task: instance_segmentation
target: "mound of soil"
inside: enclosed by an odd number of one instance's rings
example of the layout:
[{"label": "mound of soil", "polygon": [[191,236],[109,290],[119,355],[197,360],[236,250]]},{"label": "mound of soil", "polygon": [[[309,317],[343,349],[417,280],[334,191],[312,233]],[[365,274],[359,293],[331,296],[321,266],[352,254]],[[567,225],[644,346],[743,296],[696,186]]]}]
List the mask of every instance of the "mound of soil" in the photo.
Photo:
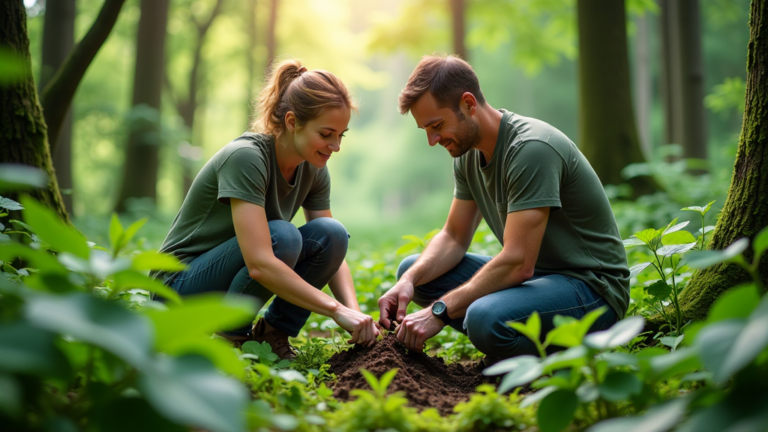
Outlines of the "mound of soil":
[{"label": "mound of soil", "polygon": [[477,386],[485,382],[493,382],[494,379],[483,376],[479,367],[467,367],[457,363],[446,365],[442,358],[435,358],[422,353],[409,351],[392,335],[387,335],[373,347],[369,348],[358,346],[336,354],[329,359],[330,369],[339,378],[334,384],[334,397],[345,402],[355,398],[349,394],[352,389],[370,389],[365,379],[359,371],[362,367],[379,378],[393,367],[399,369],[387,392],[403,391],[409,401],[408,405],[418,409],[435,408],[443,415],[451,414],[455,405],[468,399]]}]

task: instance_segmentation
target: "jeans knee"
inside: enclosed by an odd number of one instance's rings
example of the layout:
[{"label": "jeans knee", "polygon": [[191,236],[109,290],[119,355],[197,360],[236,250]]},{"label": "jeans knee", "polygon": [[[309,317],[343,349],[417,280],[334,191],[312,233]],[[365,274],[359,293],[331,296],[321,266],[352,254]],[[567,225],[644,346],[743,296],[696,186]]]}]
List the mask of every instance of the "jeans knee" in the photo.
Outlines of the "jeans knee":
[{"label": "jeans knee", "polygon": [[314,219],[307,224],[313,224],[313,227],[323,233],[328,242],[327,248],[337,253],[341,254],[342,257],[345,256],[348,248],[349,239],[349,235],[342,223],[335,219],[328,217],[323,217]]},{"label": "jeans knee", "polygon": [[292,268],[295,266],[302,249],[302,236],[298,229],[294,225],[289,222],[281,220],[274,220],[269,222],[270,233],[272,242],[273,251],[276,257],[288,265]]},{"label": "jeans knee", "polygon": [[496,357],[504,358],[523,353],[526,342],[525,337],[507,325],[494,310],[495,305],[480,299],[470,305],[466,312],[464,324],[468,337],[474,346],[482,353]]},{"label": "jeans knee", "polygon": [[413,265],[420,255],[421,254],[415,254],[407,257],[402,261],[398,267],[396,275],[398,281],[404,273]]}]

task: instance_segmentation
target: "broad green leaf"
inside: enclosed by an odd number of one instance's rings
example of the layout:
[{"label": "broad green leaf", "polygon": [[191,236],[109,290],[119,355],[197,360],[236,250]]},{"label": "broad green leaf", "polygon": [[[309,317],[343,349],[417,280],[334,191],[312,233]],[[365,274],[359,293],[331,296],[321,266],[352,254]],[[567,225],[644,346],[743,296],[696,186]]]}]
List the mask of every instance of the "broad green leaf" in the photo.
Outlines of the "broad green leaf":
[{"label": "broad green leaf", "polygon": [[18,164],[0,164],[0,193],[11,191],[20,191],[38,188],[44,188],[48,183],[48,176],[40,169],[34,167]]},{"label": "broad green leaf", "polygon": [[0,372],[0,413],[4,413],[8,416],[17,420],[22,412],[23,391],[21,386],[16,377],[10,374]]},{"label": "broad green leaf", "polygon": [[670,234],[664,235],[662,238],[662,243],[665,245],[674,245],[691,243],[695,243],[696,239],[690,232],[686,231],[677,231]]},{"label": "broad green leaf", "polygon": [[657,250],[658,254],[666,257],[670,257],[676,254],[683,254],[693,249],[697,244],[695,241],[687,244],[681,244],[667,245],[663,246]]},{"label": "broad green leaf", "polygon": [[435,229],[431,231],[424,236],[424,241],[429,241],[437,234],[442,230],[440,229]]},{"label": "broad green leaf", "polygon": [[127,310],[115,303],[100,300],[88,294],[74,293],[72,294],[55,296],[38,294],[28,297],[25,307],[25,314],[28,320],[36,326],[53,332],[62,333],[92,344],[112,353],[138,368],[145,365],[149,359],[152,340],[151,325],[145,317]]},{"label": "broad green leaf", "polygon": [[[283,380],[287,382],[297,381],[304,384],[308,384],[306,377],[299,372],[295,370],[284,370],[282,371],[278,371],[277,375]],[[386,373],[382,378],[382,382],[385,377],[386,377]]]},{"label": "broad green leaf", "polygon": [[675,351],[679,344],[684,340],[685,336],[686,335],[680,335],[676,337],[672,336],[663,337],[659,339],[662,344],[671,348],[671,351]]},{"label": "broad green leaf", "polygon": [[143,252],[133,257],[132,262],[133,268],[137,270],[151,270],[173,272],[181,271],[185,269],[186,265],[182,263],[175,257],[169,254],[157,252]]},{"label": "broad green leaf", "polygon": [[15,323],[0,325],[0,371],[65,378],[70,372],[70,365],[66,358],[55,344],[56,335],[51,332],[33,327],[25,322],[15,322]]},{"label": "broad green leaf", "polygon": [[23,197],[21,201],[25,208],[23,212],[25,221],[43,241],[51,246],[51,248],[59,252],[68,252],[84,259],[88,259],[90,252],[85,239],[79,231],[64,222],[51,210],[29,197]]},{"label": "broad green leaf", "polygon": [[701,364],[698,358],[698,354],[697,350],[690,347],[683,347],[672,352],[657,356],[651,357],[647,362],[650,367],[651,373],[649,377],[655,380],[662,380],[693,371],[701,368]]},{"label": "broad green leaf", "polygon": [[634,316],[623,319],[607,330],[593,333],[588,335],[584,338],[584,344],[589,347],[599,350],[604,350],[614,348],[626,344],[639,334],[644,329],[644,318],[639,316]]},{"label": "broad green leaf", "polygon": [[565,429],[572,421],[578,404],[578,400],[576,395],[573,391],[560,389],[546,396],[540,404],[537,413],[537,418],[539,426],[542,432],[559,432]]},{"label": "broad green leaf", "polygon": [[651,265],[651,262],[645,262],[634,265],[630,269],[630,278],[633,278],[640,274],[641,272]]},{"label": "broad green leaf", "polygon": [[660,234],[659,230],[654,229],[650,228],[652,229],[647,229],[636,233],[630,236],[637,239],[641,241],[646,245],[650,245],[652,241],[654,241]]},{"label": "broad green leaf", "polygon": [[755,284],[746,284],[740,285],[720,295],[711,308],[707,320],[709,322],[716,322],[734,318],[748,318],[757,306],[760,300],[760,296]]},{"label": "broad green leaf", "polygon": [[279,359],[278,355],[272,352],[272,349],[268,342],[247,341],[243,344],[241,348],[244,353],[254,354],[258,357],[260,361],[266,360],[268,362],[273,362]]},{"label": "broad green leaf", "polygon": [[366,370],[361,368],[360,372],[363,376],[371,388],[374,392],[378,392],[379,388],[379,380],[373,374]]},{"label": "broad green leaf", "polygon": [[[768,311],[763,307],[758,307],[751,315],[749,320],[746,325],[739,333],[731,349],[728,353],[723,363],[720,376],[715,372],[715,379],[729,377],[737,372],[756,359],[768,345]],[[764,297],[762,303],[768,304],[768,297]]]},{"label": "broad green leaf", "polygon": [[534,311],[525,323],[516,322],[510,321],[506,324],[519,332],[524,335],[528,338],[535,342],[539,342],[539,340],[541,329],[541,321],[538,312]]},{"label": "broad green leaf", "polygon": [[114,258],[107,252],[100,250],[92,250],[89,262],[89,272],[102,278],[106,278],[114,274],[125,270],[131,268],[131,260],[122,257]]},{"label": "broad green leaf", "polygon": [[735,259],[741,258],[741,254],[749,245],[749,239],[743,237],[732,244],[722,251],[714,251],[710,250],[706,251],[692,251],[685,257],[687,265],[693,268],[702,269],[723,262],[734,262]]},{"label": "broad green leaf", "polygon": [[166,346],[162,352],[176,356],[191,354],[195,354],[203,356],[210,360],[220,371],[243,379],[245,367],[251,362],[243,362],[238,356],[231,343],[221,338],[212,338],[205,336],[192,337],[187,335],[171,346]]},{"label": "broad green leaf", "polygon": [[413,242],[409,242],[399,247],[395,252],[397,255],[404,254],[413,250],[414,250],[422,245],[419,243]]},{"label": "broad green leaf", "polygon": [[489,376],[505,374],[514,370],[524,365],[529,364],[539,363],[539,357],[528,355],[522,355],[503,360],[483,370],[483,375]]},{"label": "broad green leaf", "polygon": [[618,352],[605,352],[600,355],[598,359],[605,361],[609,367],[628,366],[636,366],[638,363],[638,359],[633,355],[628,353]]},{"label": "broad green leaf", "polygon": [[543,366],[537,362],[535,363],[524,363],[503,377],[498,389],[498,393],[502,394],[514,388],[530,382],[540,377],[543,372]]},{"label": "broad green leaf", "polygon": [[113,254],[116,255],[119,251],[119,245],[122,238],[124,234],[124,230],[116,213],[113,213],[111,217],[109,228],[109,233],[110,245],[112,249]]},{"label": "broad green leaf", "polygon": [[157,294],[175,303],[181,303],[181,299],[177,292],[159,281],[133,270],[125,270],[117,273],[113,276],[115,292],[121,292],[130,289],[138,288],[146,290],[152,293]]},{"label": "broad green leaf", "polygon": [[[688,220],[684,222],[668,226],[662,233],[662,237],[669,235],[669,234],[677,232],[681,230],[690,223]],[[672,223],[676,222],[676,218]]]},{"label": "broad green leaf", "polygon": [[643,245],[646,243],[641,240],[636,238],[630,238],[622,241],[623,244],[625,248],[633,247],[636,246]]},{"label": "broad green leaf", "polygon": [[701,234],[704,233],[708,233],[715,230],[715,226],[709,225],[707,227],[706,225],[703,229],[701,228],[697,231]]},{"label": "broad green leaf", "polygon": [[729,354],[733,349],[735,342],[745,325],[745,320],[734,319],[730,319],[712,324],[706,326],[700,330],[696,339],[694,345],[699,351],[702,360],[707,369],[713,372],[713,380],[719,384],[726,382],[730,377],[725,371],[723,367]]},{"label": "broad green leaf", "polygon": [[250,397],[246,389],[237,381],[222,374],[205,358],[198,356],[184,356],[179,358],[169,357],[157,357],[138,378],[138,388],[157,411],[176,423],[195,426],[214,432],[245,432],[244,414]]},{"label": "broad green leaf", "polygon": [[10,211],[14,211],[23,210],[24,208],[21,204],[11,199],[0,196],[0,208],[2,208],[6,209]]},{"label": "broad green leaf", "polygon": [[520,407],[523,408],[530,406],[540,401],[548,395],[559,389],[556,387],[546,387],[536,392],[527,395],[520,404]]},{"label": "broad green leaf", "polygon": [[0,261],[7,262],[12,262],[15,258],[20,258],[26,262],[32,267],[36,268],[42,272],[47,273],[63,274],[65,275],[69,273],[65,267],[52,255],[44,251],[33,249],[25,245],[15,243],[4,245],[0,250]]},{"label": "broad green leaf", "polygon": [[379,381],[380,386],[383,391],[387,389],[393,380],[399,369],[395,368],[390,370],[383,375]]},{"label": "broad green leaf", "polygon": [[759,259],[762,255],[765,250],[768,249],[768,227],[765,227],[756,235],[753,241],[753,247],[755,254],[755,260]]},{"label": "broad green leaf", "polygon": [[589,382],[584,382],[575,391],[578,398],[581,403],[590,403],[596,401],[600,396],[600,391],[593,383]]},{"label": "broad green leaf", "polygon": [[672,293],[672,287],[666,282],[662,280],[658,280],[646,288],[647,292],[651,296],[655,299],[659,299],[664,300],[670,297]]},{"label": "broad green leaf", "polygon": [[93,430],[115,432],[159,431],[166,432],[188,432],[190,428],[172,422],[162,416],[150,406],[149,402],[139,397],[123,397],[99,404],[99,408],[93,410],[93,419],[89,418],[95,426]]},{"label": "broad green leaf", "polygon": [[578,321],[573,321],[555,328],[547,334],[544,344],[545,346],[554,345],[571,348],[580,345],[590,328],[594,323],[607,309],[606,307],[601,307],[588,313]]},{"label": "broad green leaf", "polygon": [[423,241],[420,237],[413,235],[405,235],[401,237],[403,238],[402,239],[418,244],[419,246],[423,246]]},{"label": "broad green leaf", "polygon": [[686,412],[686,408],[691,399],[683,397],[680,397],[652,407],[644,415],[617,418],[606,420],[591,426],[586,432],[665,432],[671,429],[681,421]]},{"label": "broad green leaf", "polygon": [[635,375],[627,372],[618,371],[607,374],[602,382],[598,386],[600,394],[605,400],[612,402],[616,402],[629,399],[633,395],[639,394],[642,389],[642,383]]},{"label": "broad green leaf", "polygon": [[121,239],[120,245],[120,249],[124,248],[133,238],[137,232],[141,229],[148,220],[148,218],[143,218],[138,220],[129,226],[125,231]]},{"label": "broad green leaf", "polygon": [[156,348],[161,351],[174,349],[174,345],[184,343],[186,337],[210,336],[213,332],[230,330],[246,324],[255,316],[257,308],[254,301],[249,298],[241,298],[237,302],[215,294],[205,294],[186,297],[183,304],[175,305],[169,305],[167,310],[146,309],[142,312],[154,322],[156,330]]},{"label": "broad green leaf", "polygon": [[684,211],[694,211],[699,212],[703,217],[711,208],[711,206],[717,201],[713,201],[704,206],[705,207],[699,206],[693,206],[685,207],[680,210]]}]

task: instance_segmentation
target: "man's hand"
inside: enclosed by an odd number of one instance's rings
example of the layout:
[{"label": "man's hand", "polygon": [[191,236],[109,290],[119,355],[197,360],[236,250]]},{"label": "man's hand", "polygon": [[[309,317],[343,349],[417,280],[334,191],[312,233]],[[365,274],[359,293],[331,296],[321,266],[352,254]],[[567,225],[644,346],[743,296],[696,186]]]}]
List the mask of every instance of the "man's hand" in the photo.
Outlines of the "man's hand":
[{"label": "man's hand", "polygon": [[406,315],[406,311],[407,307],[414,295],[414,285],[409,281],[401,279],[397,284],[383,295],[378,301],[380,309],[380,319],[379,321],[383,328],[390,330],[391,321],[395,320],[402,323]]},{"label": "man's hand", "polygon": [[344,306],[341,306],[337,312],[333,316],[334,321],[341,327],[350,332],[352,339],[348,340],[350,344],[355,343],[370,347],[375,344],[379,331],[372,317],[363,313]]},{"label": "man's hand", "polygon": [[397,339],[405,345],[409,350],[413,350],[419,352],[423,351],[426,340],[438,334],[444,328],[444,323],[438,318],[433,315],[430,308],[426,308],[422,310],[406,316],[398,329]]}]

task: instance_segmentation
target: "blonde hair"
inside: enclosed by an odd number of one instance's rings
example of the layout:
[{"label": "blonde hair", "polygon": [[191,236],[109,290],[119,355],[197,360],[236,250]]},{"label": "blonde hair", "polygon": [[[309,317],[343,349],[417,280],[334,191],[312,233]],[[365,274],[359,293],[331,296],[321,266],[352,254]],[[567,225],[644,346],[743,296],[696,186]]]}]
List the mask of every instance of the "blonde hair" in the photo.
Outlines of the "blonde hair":
[{"label": "blonde hair", "polygon": [[268,134],[278,137],[285,131],[285,116],[289,111],[293,112],[299,126],[319,116],[323,109],[331,107],[346,107],[356,111],[356,107],[344,83],[331,73],[323,70],[308,71],[298,60],[286,60],[275,66],[266,81],[256,100],[256,107],[257,117],[251,122],[250,131]]}]

